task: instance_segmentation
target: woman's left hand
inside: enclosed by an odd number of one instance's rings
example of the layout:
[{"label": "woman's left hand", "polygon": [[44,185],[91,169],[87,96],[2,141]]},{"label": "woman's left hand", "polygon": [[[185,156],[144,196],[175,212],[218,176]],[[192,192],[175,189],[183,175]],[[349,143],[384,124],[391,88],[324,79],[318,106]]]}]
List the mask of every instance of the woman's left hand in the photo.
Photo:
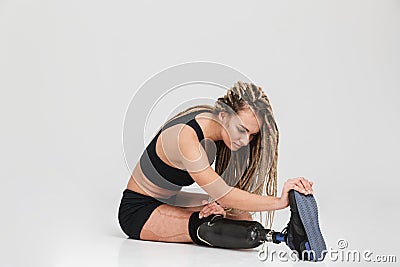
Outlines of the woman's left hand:
[{"label": "woman's left hand", "polygon": [[221,214],[224,218],[226,215],[226,213],[223,207],[222,207],[214,201],[214,202],[208,204],[206,203],[209,203],[205,200],[202,201],[203,204],[207,204],[199,213],[199,216],[200,218],[207,217],[211,214]]}]

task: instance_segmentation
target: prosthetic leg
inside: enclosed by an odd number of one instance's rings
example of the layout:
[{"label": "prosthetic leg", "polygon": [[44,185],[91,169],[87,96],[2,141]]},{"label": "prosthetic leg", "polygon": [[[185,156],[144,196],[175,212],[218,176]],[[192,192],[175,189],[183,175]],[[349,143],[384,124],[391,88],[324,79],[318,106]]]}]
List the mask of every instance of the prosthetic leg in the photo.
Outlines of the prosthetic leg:
[{"label": "prosthetic leg", "polygon": [[279,243],[284,240],[284,235],[265,228],[258,221],[237,220],[233,220],[225,218],[221,215],[211,215],[205,218],[199,219],[199,212],[194,212],[189,219],[189,233],[194,243],[205,246],[235,249],[245,249],[258,247],[260,245],[264,242],[270,242]]},{"label": "prosthetic leg", "polygon": [[236,220],[227,219],[220,215],[211,215],[205,218],[199,219],[199,212],[194,212],[189,219],[189,233],[194,243],[205,246],[236,249],[241,249],[254,248],[266,242],[272,242],[277,244],[283,242],[292,250],[298,254],[299,259],[307,261],[323,261],[326,251],[326,245],[319,226],[317,205],[313,195],[304,195],[291,189],[289,196],[291,215],[289,222],[282,232],[276,232],[269,229],[265,229],[258,221]]}]

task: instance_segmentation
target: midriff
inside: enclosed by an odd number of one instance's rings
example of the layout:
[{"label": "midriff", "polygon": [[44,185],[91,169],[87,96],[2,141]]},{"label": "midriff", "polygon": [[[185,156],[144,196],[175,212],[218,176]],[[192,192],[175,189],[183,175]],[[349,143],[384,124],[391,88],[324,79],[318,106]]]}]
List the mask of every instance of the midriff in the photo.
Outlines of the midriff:
[{"label": "midriff", "polygon": [[173,191],[162,188],[156,185],[146,178],[141,169],[140,166],[139,162],[138,162],[135,167],[130,178],[128,183],[127,188],[128,189],[141,194],[157,198],[168,198],[178,193],[176,192],[178,191]]}]

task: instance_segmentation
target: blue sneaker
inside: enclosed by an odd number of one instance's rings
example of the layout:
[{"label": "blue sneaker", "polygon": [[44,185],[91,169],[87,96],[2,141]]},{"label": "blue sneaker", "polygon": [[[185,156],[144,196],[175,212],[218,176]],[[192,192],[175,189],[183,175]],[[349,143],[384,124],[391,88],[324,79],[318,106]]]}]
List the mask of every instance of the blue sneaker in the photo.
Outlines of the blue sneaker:
[{"label": "blue sneaker", "polygon": [[316,202],[313,195],[305,195],[293,190],[289,190],[289,199],[291,214],[290,220],[282,232],[284,236],[285,242],[290,248],[298,253],[299,259],[306,261],[321,261],[324,259],[326,252],[326,245],[319,226],[318,217],[318,210]]}]

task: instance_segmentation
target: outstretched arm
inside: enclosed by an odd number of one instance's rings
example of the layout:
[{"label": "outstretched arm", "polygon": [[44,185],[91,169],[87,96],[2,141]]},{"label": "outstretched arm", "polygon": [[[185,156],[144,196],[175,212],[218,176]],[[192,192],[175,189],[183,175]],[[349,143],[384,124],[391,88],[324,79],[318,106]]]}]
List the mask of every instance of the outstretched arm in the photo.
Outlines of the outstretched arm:
[{"label": "outstretched arm", "polygon": [[311,186],[309,182],[303,178],[290,179],[290,182],[286,182],[281,197],[265,196],[255,194],[227,185],[225,181],[213,170],[209,164],[207,155],[205,151],[198,141],[196,134],[192,128],[188,127],[184,127],[180,133],[179,140],[179,148],[181,152],[181,161],[195,182],[223,207],[234,208],[246,211],[269,211],[282,209],[288,206],[288,190],[295,189],[303,193],[311,190]]},{"label": "outstretched arm", "polygon": [[213,170],[209,164],[208,158],[206,152],[197,139],[195,131],[189,127],[183,127],[179,135],[178,143],[181,156],[181,161],[185,168],[196,183],[223,207],[234,208],[246,211],[258,211],[275,210],[283,208],[285,203],[278,197],[266,196],[262,196],[255,194],[227,185],[225,181]]}]

